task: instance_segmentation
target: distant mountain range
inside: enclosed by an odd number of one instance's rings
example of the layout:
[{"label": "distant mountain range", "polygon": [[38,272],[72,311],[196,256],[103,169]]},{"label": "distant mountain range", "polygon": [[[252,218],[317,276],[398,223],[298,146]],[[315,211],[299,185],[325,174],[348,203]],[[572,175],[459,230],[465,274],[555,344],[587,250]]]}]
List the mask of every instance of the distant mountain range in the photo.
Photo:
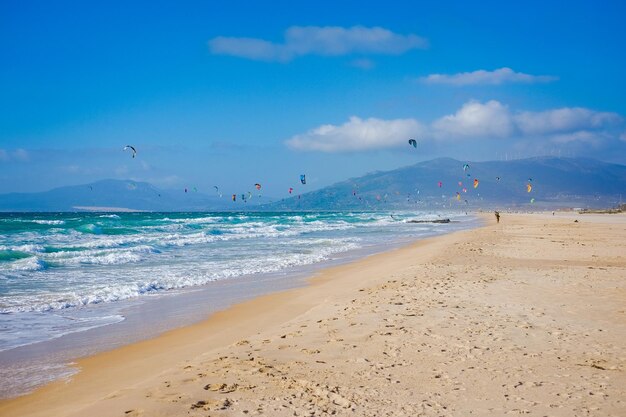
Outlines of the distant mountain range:
[{"label": "distant mountain range", "polygon": [[[626,166],[582,158],[537,157],[528,159],[505,161],[473,162],[460,161],[449,158],[441,158],[386,172],[377,172],[344,181],[325,188],[275,203],[269,206],[276,210],[299,209],[402,209],[415,207],[473,209],[479,208],[532,206],[540,208],[577,207],[605,207],[620,204],[622,193],[626,199]],[[474,179],[478,180],[478,186],[474,188]],[[533,188],[528,193],[528,183]]]},{"label": "distant mountain range", "polygon": [[0,195],[0,211],[140,211],[192,211],[225,210],[232,207],[230,196],[219,197],[217,193],[213,196],[196,192],[192,189],[185,192],[181,190],[161,190],[146,182],[137,182],[129,180],[115,180],[109,179],[83,185],[56,188],[49,191],[36,193],[13,193]]},{"label": "distant mountain range", "polygon": [[[252,198],[245,204],[233,205],[230,195],[208,195],[190,190],[186,193],[180,190],[161,190],[148,183],[119,180],[104,180],[85,185],[61,187],[46,192],[32,193],[13,193],[0,195],[0,211],[82,211],[86,210],[211,211],[252,209],[257,210],[334,210],[347,209],[362,210],[428,208],[456,208],[466,210],[479,208],[532,206],[539,207],[608,207],[618,205],[623,194],[626,200],[626,166],[582,158],[537,157],[523,160],[479,162],[458,161],[448,158],[441,158],[386,172],[377,172],[354,178],[314,191],[271,203],[262,204],[270,199]],[[478,180],[478,186],[474,188],[474,179]],[[528,192],[528,183],[533,189]]]}]

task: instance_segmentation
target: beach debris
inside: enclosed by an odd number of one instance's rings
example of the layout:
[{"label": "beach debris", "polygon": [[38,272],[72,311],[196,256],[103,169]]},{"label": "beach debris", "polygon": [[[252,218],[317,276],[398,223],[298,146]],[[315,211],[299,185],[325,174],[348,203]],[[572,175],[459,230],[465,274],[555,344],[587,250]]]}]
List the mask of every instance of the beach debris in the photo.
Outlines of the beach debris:
[{"label": "beach debris", "polygon": [[137,153],[136,148],[131,145],[126,145],[123,149],[123,151],[125,151],[129,149],[132,151],[132,158],[136,158],[135,157]]},{"label": "beach debris", "polygon": [[417,147],[417,143],[415,139],[409,139],[408,141],[409,145],[413,146],[415,148]]},{"label": "beach debris", "polygon": [[446,219],[425,220],[407,220],[406,223],[438,223],[442,224],[449,223],[452,221],[448,218],[444,218]]}]

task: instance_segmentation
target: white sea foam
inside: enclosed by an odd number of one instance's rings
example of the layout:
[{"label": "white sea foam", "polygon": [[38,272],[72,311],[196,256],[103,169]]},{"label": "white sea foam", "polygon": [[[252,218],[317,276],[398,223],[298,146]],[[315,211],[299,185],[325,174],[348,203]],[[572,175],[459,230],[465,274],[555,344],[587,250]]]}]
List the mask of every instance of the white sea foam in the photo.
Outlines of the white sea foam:
[{"label": "white sea foam", "polygon": [[[436,227],[432,225],[412,225],[396,220],[427,216],[413,213],[402,213],[393,218],[387,213],[313,213],[289,215],[240,214],[236,215],[190,215],[179,218],[148,215],[143,219],[136,215],[125,225],[125,216],[105,215],[99,222],[88,216],[65,219],[69,224],[55,233],[47,229],[25,230],[9,237],[0,236],[0,250],[19,251],[32,256],[5,262],[0,266],[0,285],[8,286],[0,293],[0,312],[6,313],[59,311],[96,304],[108,303],[176,289],[202,285],[212,281],[264,273],[272,273],[321,262],[341,253],[376,244],[385,244],[402,236],[415,237],[432,232]],[[110,234],[109,219],[116,219],[111,223],[127,234]],[[428,218],[438,218],[433,214]]]},{"label": "white sea foam", "polygon": [[23,244],[21,245],[0,245],[0,250],[7,251],[16,251],[30,253],[34,253],[42,251],[44,249],[42,245],[34,244]]},{"label": "white sea foam", "polygon": [[37,271],[45,269],[46,265],[45,262],[32,255],[31,257],[23,258],[15,260],[10,262],[6,262],[0,263],[0,274],[3,273],[20,272]]},{"label": "white sea foam", "polygon": [[30,222],[38,224],[47,225],[61,225],[65,224],[65,221],[61,220],[40,220],[34,219],[36,220],[30,220]]}]

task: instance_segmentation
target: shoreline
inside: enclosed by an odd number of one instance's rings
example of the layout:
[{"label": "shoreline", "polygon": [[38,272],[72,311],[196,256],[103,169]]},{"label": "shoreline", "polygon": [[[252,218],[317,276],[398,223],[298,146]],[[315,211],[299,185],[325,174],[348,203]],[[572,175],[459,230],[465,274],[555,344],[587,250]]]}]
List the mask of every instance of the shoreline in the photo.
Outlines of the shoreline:
[{"label": "shoreline", "polygon": [[[310,277],[327,268],[354,262],[374,254],[382,253],[411,244],[422,239],[476,227],[483,223],[477,216],[469,216],[457,225],[433,229],[424,233],[422,237],[397,236],[397,240],[366,245],[360,248],[338,253],[319,263],[294,267],[289,270],[243,276],[236,279],[217,280],[198,287],[188,288],[169,293],[156,294],[150,297],[126,300],[114,304],[90,306],[91,313],[102,315],[124,317],[120,322],[72,333],[56,338],[0,352],[0,379],[15,381],[19,384],[2,387],[0,401],[8,400],[29,394],[57,379],[64,380],[77,372],[75,368],[65,364],[74,363],[76,359],[90,356],[126,345],[157,337],[165,332],[201,322],[214,313],[239,303],[259,296],[306,285]],[[36,375],[39,368],[48,370],[44,376]],[[33,380],[43,381],[34,385]]]},{"label": "shoreline", "polygon": [[[381,372],[398,381],[394,392],[422,395],[433,411],[450,414],[456,405],[444,406],[442,394],[434,395],[429,384],[442,385],[453,390],[449,372],[436,371],[433,379],[415,393],[414,388],[404,387],[402,367],[413,373],[433,374],[429,367],[445,367],[448,354],[440,354],[444,364],[431,355],[422,367],[415,364],[404,350],[408,337],[422,339],[425,346],[441,344],[443,350],[464,351],[467,362],[484,353],[485,346],[456,347],[467,328],[452,326],[444,319],[448,313],[455,320],[475,320],[493,309],[481,310],[479,316],[467,318],[457,314],[456,307],[469,312],[463,304],[477,301],[463,298],[464,291],[473,288],[477,299],[485,298],[487,291],[503,285],[507,294],[524,291],[523,287],[512,286],[509,274],[519,281],[529,267],[502,250],[507,244],[506,237],[554,226],[554,233],[570,232],[571,218],[542,215],[508,215],[496,226],[489,213],[487,226],[419,240],[415,243],[320,271],[303,287],[257,297],[216,313],[200,323],[166,332],[160,336],[78,360],[76,365],[82,370],[68,382],[57,381],[24,396],[0,401],[0,415],[145,415],[174,415],[185,410],[191,413],[213,411],[220,415],[243,415],[255,409],[249,404],[261,402],[265,408],[278,407],[282,400],[244,379],[259,379],[242,371],[251,367],[271,369],[284,374],[289,386],[278,384],[279,391],[299,390],[314,399],[327,398],[318,405],[340,413],[356,409],[358,415],[375,415],[381,404],[365,407],[367,402],[375,403],[383,387],[375,381]],[[529,243],[509,247],[513,254],[524,253],[533,268],[543,269],[553,281],[561,270],[553,265],[564,260],[555,252],[555,259],[542,259],[545,253],[532,246],[547,243],[545,237],[532,235]],[[344,375],[340,370],[348,364],[356,370],[352,384],[373,379],[367,387],[344,386],[335,390],[314,381],[297,382],[304,378],[295,363],[312,377],[322,369],[338,383]],[[611,250],[581,260],[566,258],[575,268],[625,268],[626,262],[615,245]],[[613,368],[618,374],[617,383],[602,391],[615,402],[615,391],[626,393],[623,365],[618,356],[604,362],[593,362],[584,371]],[[610,228],[614,218],[589,221],[586,214],[575,229]],[[370,332],[367,345],[374,345],[373,352],[355,341],[350,347],[346,341]],[[491,252],[490,263],[505,259],[500,264],[484,266],[469,260],[482,260],[483,250]],[[522,299],[510,299],[506,303],[508,310],[524,310]],[[239,390],[222,371],[226,368],[239,376]],[[181,393],[177,399],[161,386],[164,380]],[[477,409],[476,396],[465,397],[465,409]],[[513,356],[520,350],[518,336],[506,335],[517,344],[507,352]],[[610,322],[618,336],[626,336],[624,326]],[[491,400],[494,410],[508,409],[499,401]],[[624,355],[625,347],[617,342],[612,351]],[[430,321],[399,326],[400,322],[426,319]],[[267,415],[290,415],[276,408]],[[205,385],[206,381],[215,383],[219,379],[226,381],[220,386]],[[613,412],[625,406],[618,402],[611,403]],[[397,358],[392,368],[384,366],[389,358]],[[624,225],[620,223],[618,237],[624,237]],[[450,251],[464,256],[450,260]],[[504,379],[522,379],[523,372]],[[401,289],[417,285],[416,293]],[[291,402],[298,412],[298,399],[294,397]],[[623,282],[612,283],[624,292]],[[436,344],[432,342],[433,332],[439,333]],[[326,328],[322,333],[314,331],[317,326]],[[453,298],[458,306],[447,306]],[[609,296],[602,293],[608,307]],[[479,321],[475,326],[481,329],[485,326]],[[184,386],[199,381],[192,388]],[[510,324],[517,330],[519,322]],[[478,242],[481,250],[472,247]],[[381,316],[386,323],[380,327]]]}]

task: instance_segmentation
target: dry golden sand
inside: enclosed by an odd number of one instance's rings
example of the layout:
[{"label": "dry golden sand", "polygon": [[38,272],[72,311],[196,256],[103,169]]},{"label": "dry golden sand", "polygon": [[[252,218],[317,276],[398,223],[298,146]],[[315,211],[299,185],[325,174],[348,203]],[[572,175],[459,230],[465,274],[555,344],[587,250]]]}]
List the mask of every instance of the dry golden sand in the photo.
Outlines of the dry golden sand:
[{"label": "dry golden sand", "polygon": [[500,224],[432,239],[322,272],[308,287],[259,298],[217,314],[202,323],[167,333],[163,336],[78,361],[82,371],[69,383],[54,383],[30,395],[0,403],[0,416],[237,416],[248,415],[285,416],[301,415],[406,416],[494,416],[525,414],[541,416],[626,416],[626,215],[580,215],[576,216],[512,215],[504,213]]}]

